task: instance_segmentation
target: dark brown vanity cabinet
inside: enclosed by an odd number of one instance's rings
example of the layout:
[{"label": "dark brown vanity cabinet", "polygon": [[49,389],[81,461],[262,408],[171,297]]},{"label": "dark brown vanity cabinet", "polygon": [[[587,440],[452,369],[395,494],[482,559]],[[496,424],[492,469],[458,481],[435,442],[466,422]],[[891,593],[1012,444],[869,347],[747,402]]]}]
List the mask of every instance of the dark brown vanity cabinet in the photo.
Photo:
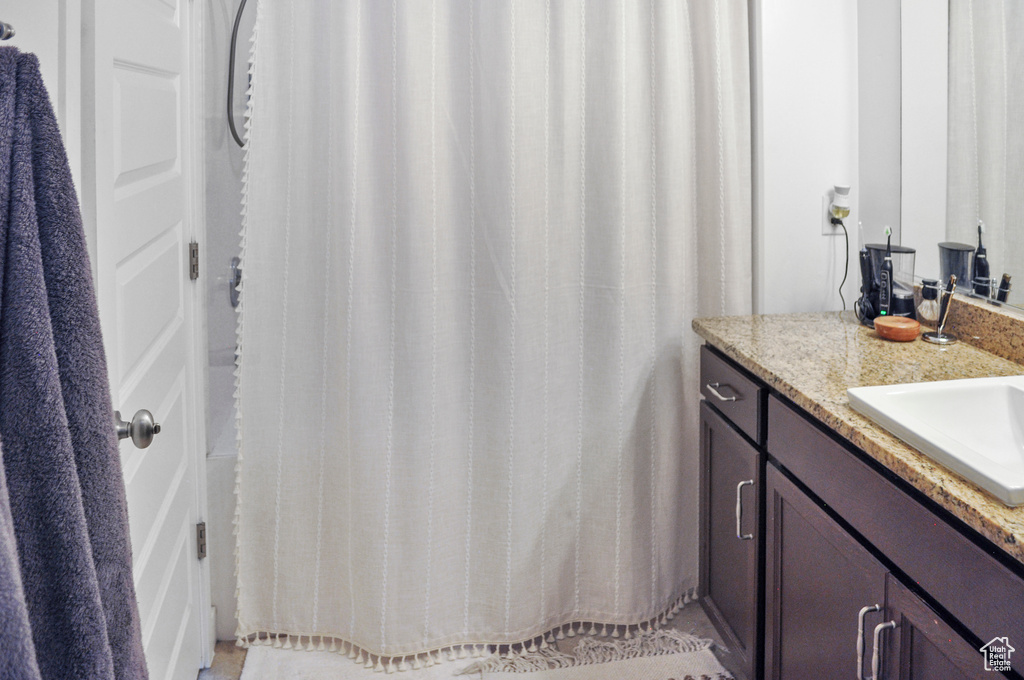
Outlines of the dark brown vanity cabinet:
[{"label": "dark brown vanity cabinet", "polygon": [[921,598],[913,594],[864,547],[772,464],[766,470],[766,613],[765,678],[772,680],[814,678],[822,680],[877,677],[881,680],[948,680],[982,678],[986,674],[978,651],[939,617]]},{"label": "dark brown vanity cabinet", "polygon": [[700,602],[730,650],[736,655],[747,678],[755,678],[759,647],[758,614],[758,559],[761,540],[759,501],[761,454],[706,403],[701,403],[701,455],[704,480],[701,497],[701,549]]},{"label": "dark brown vanity cabinet", "polygon": [[[998,673],[986,672],[980,648],[985,642],[1007,635],[1011,642],[1024,638],[1024,569],[999,555],[996,548],[927,502],[832,437],[798,409],[772,395],[768,405],[769,481],[784,476],[797,481],[803,489],[788,494],[803,493],[808,514],[815,508],[857,543],[887,565],[883,623],[892,622],[896,625],[879,631],[879,654],[882,671],[877,680],[918,678],[997,677]],[[769,507],[766,531],[766,586],[770,602],[766,612],[766,638],[787,641],[786,620],[777,621],[772,610],[771,595],[782,592],[781,612],[787,609],[785,572],[778,581],[771,571],[773,554],[789,552],[784,525],[781,536],[774,528],[779,524]],[[776,660],[774,648],[766,657],[766,678],[804,678],[802,673],[771,674]],[[873,649],[874,628],[881,621],[871,612],[866,624],[864,648]],[[834,569],[840,569],[840,563],[833,560]]]},{"label": "dark brown vanity cabinet", "polygon": [[763,487],[761,477],[764,466],[764,455],[757,444],[763,432],[764,388],[753,379],[704,346],[701,353],[702,391],[706,398],[700,407],[702,480],[701,489],[700,603],[740,665],[737,670],[749,678],[757,677],[761,646],[759,566],[762,549],[761,513]]},{"label": "dark brown vanity cabinet", "polygon": [[[946,623],[920,598],[912,593],[890,574],[888,578],[884,622],[892,622],[894,626],[880,635],[890,635],[888,643],[883,645],[882,677],[903,680],[927,680],[931,679],[954,680],[980,679],[999,675],[984,670],[984,660],[979,658],[979,650],[965,640]],[[885,668],[894,670],[886,674]]]},{"label": "dark brown vanity cabinet", "polygon": [[861,610],[866,606],[863,625],[871,629],[882,621],[885,590],[886,569],[863,547],[773,466],[769,465],[766,472],[766,616],[765,677],[771,680],[810,678],[843,680],[866,677],[869,673],[856,674],[855,661],[859,655],[862,670],[870,667],[870,644],[857,634]]},{"label": "dark brown vanity cabinet", "polygon": [[[702,347],[701,461],[701,519],[700,602],[728,646],[740,660],[739,674],[747,680],[855,679],[910,680],[1002,677],[1000,673],[986,671],[980,649],[987,641],[1008,638],[1011,646],[1024,650],[1024,568],[957,519],[831,432],[808,414],[768,390],[766,386],[716,350]],[[1019,652],[1007,677],[1020,678],[1024,651]]]}]

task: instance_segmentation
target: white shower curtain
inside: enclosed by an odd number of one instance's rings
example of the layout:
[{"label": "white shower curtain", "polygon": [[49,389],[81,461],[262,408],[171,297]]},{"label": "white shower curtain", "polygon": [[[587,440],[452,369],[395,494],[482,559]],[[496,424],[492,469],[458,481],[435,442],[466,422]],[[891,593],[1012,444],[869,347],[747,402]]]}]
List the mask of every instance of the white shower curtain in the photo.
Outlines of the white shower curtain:
[{"label": "white shower curtain", "polygon": [[697,576],[697,340],[689,328],[693,316],[749,312],[751,280],[748,38],[745,0],[557,1],[374,0],[261,2],[254,41],[244,217],[239,375],[238,634],[249,641],[374,654],[379,666],[428,650],[534,639],[553,629],[591,632],[656,620],[689,595]]}]

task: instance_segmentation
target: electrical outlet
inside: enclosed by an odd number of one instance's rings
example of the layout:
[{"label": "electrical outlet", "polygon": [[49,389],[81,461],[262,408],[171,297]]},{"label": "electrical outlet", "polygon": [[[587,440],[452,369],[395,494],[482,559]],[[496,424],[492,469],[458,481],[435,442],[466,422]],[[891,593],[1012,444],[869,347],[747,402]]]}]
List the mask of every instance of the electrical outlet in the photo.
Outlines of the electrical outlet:
[{"label": "electrical outlet", "polygon": [[822,197],[821,220],[821,231],[822,235],[830,236],[842,233],[840,227],[831,223],[831,214],[830,210],[832,201],[831,195],[827,191]]}]

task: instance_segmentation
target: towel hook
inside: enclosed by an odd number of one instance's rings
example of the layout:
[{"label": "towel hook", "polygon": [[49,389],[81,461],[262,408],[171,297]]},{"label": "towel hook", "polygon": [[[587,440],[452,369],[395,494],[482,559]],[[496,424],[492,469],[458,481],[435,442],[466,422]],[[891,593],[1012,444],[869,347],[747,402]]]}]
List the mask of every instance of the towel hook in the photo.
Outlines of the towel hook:
[{"label": "towel hook", "polygon": [[0,40],[7,40],[15,36],[15,31],[13,26],[5,22],[0,21]]}]

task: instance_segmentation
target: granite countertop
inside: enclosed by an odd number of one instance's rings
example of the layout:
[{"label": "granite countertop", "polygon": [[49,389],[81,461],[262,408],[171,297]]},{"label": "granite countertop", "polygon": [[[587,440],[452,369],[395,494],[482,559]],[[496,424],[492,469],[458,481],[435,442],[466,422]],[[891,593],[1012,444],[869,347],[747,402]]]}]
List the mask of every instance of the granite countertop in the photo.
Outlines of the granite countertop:
[{"label": "granite countertop", "polygon": [[707,318],[693,320],[693,329],[706,340],[790,400],[996,544],[1017,561],[1024,562],[1024,505],[1013,509],[969,481],[933,461],[850,408],[846,390],[850,387],[1024,374],[1024,366],[961,342],[945,348],[918,340],[908,343],[889,342],[859,323],[852,312],[817,313]]}]

